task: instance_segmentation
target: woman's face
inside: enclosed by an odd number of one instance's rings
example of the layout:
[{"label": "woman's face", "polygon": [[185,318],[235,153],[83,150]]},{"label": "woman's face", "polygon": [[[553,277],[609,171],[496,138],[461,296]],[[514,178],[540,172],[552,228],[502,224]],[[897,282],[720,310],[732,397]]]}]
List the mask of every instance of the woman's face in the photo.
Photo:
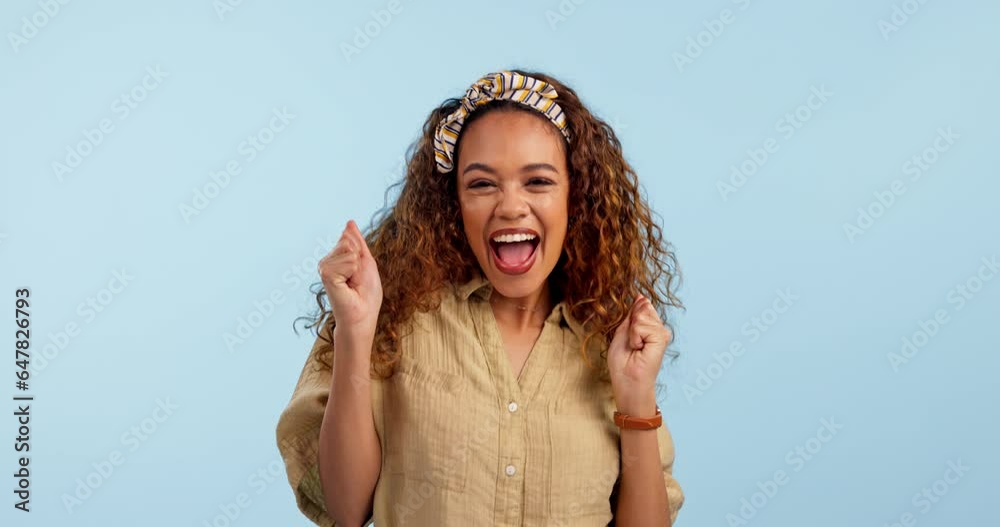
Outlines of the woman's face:
[{"label": "woman's face", "polygon": [[458,196],[467,239],[484,273],[499,294],[512,298],[526,297],[539,290],[555,267],[561,255],[566,234],[568,217],[569,175],[565,160],[564,139],[543,117],[520,111],[491,111],[463,129],[457,160]]}]

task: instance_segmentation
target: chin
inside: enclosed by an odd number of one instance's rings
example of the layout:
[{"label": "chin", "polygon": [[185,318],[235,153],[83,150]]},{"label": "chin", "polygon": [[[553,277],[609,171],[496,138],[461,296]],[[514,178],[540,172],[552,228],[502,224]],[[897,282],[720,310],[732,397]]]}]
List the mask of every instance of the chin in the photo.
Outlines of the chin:
[{"label": "chin", "polygon": [[513,275],[505,273],[494,267],[490,266],[488,261],[485,266],[480,262],[483,273],[493,286],[495,291],[506,298],[522,298],[530,296],[540,290],[548,280],[552,270],[547,262],[537,261],[530,270],[522,274]]}]

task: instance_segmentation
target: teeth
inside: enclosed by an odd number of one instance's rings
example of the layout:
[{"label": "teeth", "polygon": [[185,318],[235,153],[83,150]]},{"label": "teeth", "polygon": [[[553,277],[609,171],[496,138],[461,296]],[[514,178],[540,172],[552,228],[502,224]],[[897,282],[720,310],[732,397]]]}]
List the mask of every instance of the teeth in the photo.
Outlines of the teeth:
[{"label": "teeth", "polygon": [[509,234],[497,236],[493,238],[493,242],[508,243],[521,242],[526,241],[533,240],[537,237],[532,234],[521,233],[519,234]]}]

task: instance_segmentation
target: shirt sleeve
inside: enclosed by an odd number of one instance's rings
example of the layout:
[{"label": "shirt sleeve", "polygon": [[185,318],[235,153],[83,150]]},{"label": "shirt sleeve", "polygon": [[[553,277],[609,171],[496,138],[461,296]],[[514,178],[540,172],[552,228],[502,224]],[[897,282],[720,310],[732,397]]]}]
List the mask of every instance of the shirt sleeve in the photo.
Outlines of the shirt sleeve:
[{"label": "shirt sleeve", "polygon": [[288,479],[294,494],[298,508],[308,518],[321,527],[335,527],[335,522],[328,516],[318,473],[317,455],[320,430],[330,389],[331,371],[320,366],[314,359],[322,346],[333,338],[328,324],[324,324],[303,368],[289,403],[280,416],[277,426],[276,435],[279,451],[285,464]]},{"label": "shirt sleeve", "polygon": [[676,519],[680,509],[684,501],[684,496],[683,491],[677,480],[673,476],[673,467],[675,455],[674,444],[665,420],[662,425],[657,430],[659,451],[661,458],[661,465],[666,486],[669,504],[670,525],[675,525]]}]

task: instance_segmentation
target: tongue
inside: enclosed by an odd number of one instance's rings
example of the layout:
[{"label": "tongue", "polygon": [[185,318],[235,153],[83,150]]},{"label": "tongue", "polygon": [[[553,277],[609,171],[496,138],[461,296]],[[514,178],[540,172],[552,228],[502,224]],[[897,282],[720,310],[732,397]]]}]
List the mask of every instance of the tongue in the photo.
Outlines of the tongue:
[{"label": "tongue", "polygon": [[530,257],[534,248],[532,242],[526,242],[506,243],[499,244],[497,251],[498,257],[505,263],[511,265],[516,265],[526,262]]}]

